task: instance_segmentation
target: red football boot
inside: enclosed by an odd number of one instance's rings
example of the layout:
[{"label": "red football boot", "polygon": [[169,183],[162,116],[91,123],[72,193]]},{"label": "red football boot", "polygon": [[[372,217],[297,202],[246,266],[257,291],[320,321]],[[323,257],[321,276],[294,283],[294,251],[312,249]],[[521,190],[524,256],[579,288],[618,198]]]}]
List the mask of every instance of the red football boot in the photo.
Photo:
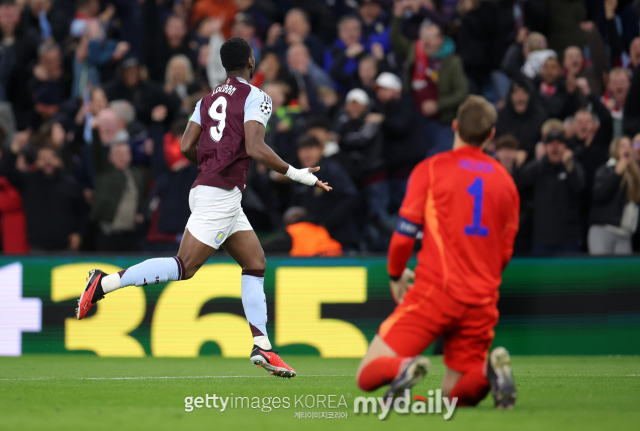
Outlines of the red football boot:
[{"label": "red football boot", "polygon": [[253,365],[264,368],[276,377],[291,378],[296,376],[296,372],[283,361],[277,353],[271,350],[262,349],[254,344],[250,359]]},{"label": "red football boot", "polygon": [[101,285],[101,281],[107,274],[98,269],[94,269],[89,272],[89,277],[87,277],[87,283],[83,292],[78,302],[78,308],[76,308],[76,315],[79,320],[85,317],[90,308],[98,301],[104,298],[103,291]]}]

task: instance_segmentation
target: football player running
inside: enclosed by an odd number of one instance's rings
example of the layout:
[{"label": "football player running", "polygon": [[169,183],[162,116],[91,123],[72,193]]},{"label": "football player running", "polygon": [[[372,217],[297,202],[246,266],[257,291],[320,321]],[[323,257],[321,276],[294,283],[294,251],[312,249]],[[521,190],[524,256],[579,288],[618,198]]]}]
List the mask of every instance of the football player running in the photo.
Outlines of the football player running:
[{"label": "football player running", "polygon": [[255,69],[255,60],[252,48],[245,40],[235,37],[225,41],[220,50],[220,56],[228,78],[197,103],[181,142],[181,149],[186,158],[198,166],[200,172],[191,189],[189,199],[191,213],[176,257],[150,259],[115,274],[107,274],[98,269],[91,270],[85,288],[78,302],[77,318],[82,319],[96,302],[115,290],[132,285],[141,286],[190,279],[220,246],[242,267],[241,292],[243,307],[255,342],[250,355],[251,364],[267,369],[272,375],[291,378],[296,375],[295,370],[286,364],[272,348],[266,331],[267,309],[263,285],[266,261],[262,247],[240,205],[248,170],[252,159],[295,181],[330,191],[328,184],[319,181],[314,174],[321,168],[297,169],[286,163],[264,143],[265,128],[272,112],[272,101],[266,93],[249,84]]}]

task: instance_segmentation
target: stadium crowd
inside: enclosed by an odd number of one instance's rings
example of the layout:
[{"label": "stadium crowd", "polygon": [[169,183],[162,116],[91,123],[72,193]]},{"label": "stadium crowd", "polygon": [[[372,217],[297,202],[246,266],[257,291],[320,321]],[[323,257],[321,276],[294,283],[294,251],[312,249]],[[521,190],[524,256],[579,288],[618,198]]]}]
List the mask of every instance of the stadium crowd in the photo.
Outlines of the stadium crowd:
[{"label": "stadium crowd", "polygon": [[482,94],[498,108],[497,135],[484,150],[501,162],[513,176],[522,197],[521,224],[516,253],[557,254],[561,253],[626,254],[640,250],[637,231],[640,184],[640,1],[626,0],[64,0],[0,0],[0,233],[3,253],[51,252],[60,250],[109,252],[176,251],[189,215],[188,192],[198,172],[180,153],[180,139],[197,101],[226,78],[218,53],[222,43],[231,36],[243,37],[254,49],[257,66],[252,82],[272,98],[273,108],[264,139],[284,160],[297,167],[321,166],[319,177],[335,188],[331,193],[294,183],[254,162],[248,176],[242,206],[268,252],[286,252],[297,256],[386,251],[410,172],[424,158],[453,147],[451,124],[459,104],[470,94]]}]

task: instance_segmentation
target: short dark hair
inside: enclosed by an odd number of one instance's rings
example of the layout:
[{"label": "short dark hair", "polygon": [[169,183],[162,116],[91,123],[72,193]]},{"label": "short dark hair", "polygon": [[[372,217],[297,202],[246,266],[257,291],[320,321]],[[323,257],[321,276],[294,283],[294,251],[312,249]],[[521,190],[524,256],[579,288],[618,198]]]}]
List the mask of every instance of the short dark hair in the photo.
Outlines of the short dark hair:
[{"label": "short dark hair", "polygon": [[457,114],[458,128],[458,133],[460,137],[465,143],[475,146],[481,146],[490,136],[497,122],[497,113],[495,109],[487,100],[480,96],[471,95],[459,106]]},{"label": "short dark hair", "polygon": [[317,147],[321,147],[321,143],[318,140],[318,139],[313,136],[306,134],[300,137],[297,141],[297,148]]},{"label": "short dark hair", "polygon": [[496,140],[495,145],[495,149],[498,150],[504,148],[515,150],[518,150],[520,145],[518,140],[515,135],[510,133],[501,136]]},{"label": "short dark hair", "polygon": [[220,57],[224,68],[227,72],[239,70],[243,69],[251,56],[252,49],[248,42],[239,37],[233,37],[224,42],[220,50]]}]

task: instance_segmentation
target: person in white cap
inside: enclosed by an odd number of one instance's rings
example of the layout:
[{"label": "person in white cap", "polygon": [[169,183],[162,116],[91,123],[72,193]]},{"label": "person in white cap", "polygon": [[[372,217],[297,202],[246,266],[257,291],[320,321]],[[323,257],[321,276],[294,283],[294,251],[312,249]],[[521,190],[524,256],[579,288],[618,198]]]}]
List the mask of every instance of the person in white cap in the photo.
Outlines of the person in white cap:
[{"label": "person in white cap", "polygon": [[389,202],[389,190],[386,178],[385,164],[382,155],[383,150],[382,115],[370,112],[370,98],[363,89],[353,89],[347,94],[343,111],[339,115],[336,124],[336,131],[340,138],[340,151],[336,157],[338,162],[343,166],[357,187],[367,205],[367,224],[366,233],[368,249],[379,251],[386,249],[388,232],[392,230],[393,224],[387,209]]},{"label": "person in white cap", "polygon": [[414,100],[409,93],[403,91],[401,79],[397,75],[387,72],[382,72],[376,80],[376,97],[382,106],[381,113],[374,113],[370,114],[376,121],[380,121],[383,138],[383,155],[387,171],[388,184],[390,189],[390,208],[398,208],[403,199],[409,175],[414,166],[426,157],[430,142],[424,131],[425,125],[425,119],[417,110]]},{"label": "person in white cap", "polygon": [[[402,92],[402,82],[400,78],[396,75],[392,73],[388,72],[382,72],[376,80],[376,84],[379,89],[385,89],[393,91],[399,97]],[[391,93],[388,94],[391,95]]]}]

